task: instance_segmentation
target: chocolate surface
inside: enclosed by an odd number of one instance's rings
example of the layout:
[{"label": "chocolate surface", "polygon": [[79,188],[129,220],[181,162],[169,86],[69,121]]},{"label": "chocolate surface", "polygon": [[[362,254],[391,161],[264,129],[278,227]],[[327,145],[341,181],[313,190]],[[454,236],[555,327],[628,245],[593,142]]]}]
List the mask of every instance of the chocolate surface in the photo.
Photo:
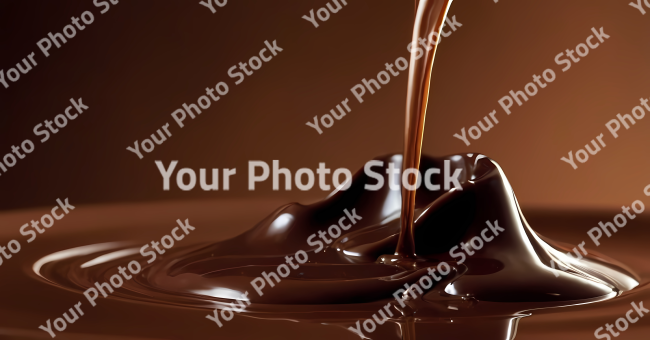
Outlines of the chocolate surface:
[{"label": "chocolate surface", "polygon": [[[516,320],[529,314],[532,310],[597,302],[613,298],[637,286],[640,279],[615,261],[603,256],[588,255],[575,263],[562,256],[569,249],[537,234],[527,223],[521,212],[511,187],[497,163],[484,156],[476,154],[438,158],[422,157],[421,170],[443,166],[445,159],[463,170],[462,190],[434,191],[421,187],[417,193],[414,228],[417,261],[408,263],[382,264],[376,258],[396,251],[399,233],[399,191],[390,189],[388,185],[377,191],[364,190],[364,184],[375,182],[362,171],[356,174],[349,189],[337,192],[326,200],[311,205],[291,204],[279,208],[247,232],[233,238],[215,243],[201,243],[170,250],[160,259],[147,266],[135,247],[116,245],[83,255],[73,255],[45,262],[38,273],[56,284],[80,293],[97,282],[107,282],[119,264],[124,265],[131,260],[140,260],[145,270],[114,293],[113,298],[171,306],[204,309],[225,308],[238,301],[241,294],[247,291],[250,304],[238,315],[264,319],[289,319],[307,323],[334,324],[347,328],[358,320],[367,318],[388,303],[396,314],[369,337],[373,339],[418,338],[432,332],[470,339],[478,336],[500,339],[515,332]],[[451,266],[451,272],[416,299],[407,299],[405,309],[396,302],[393,293],[405,285],[417,284],[428,268],[435,267],[443,261]],[[346,208],[362,217],[348,231],[318,253],[306,241],[310,235],[337,223]],[[251,282],[263,272],[270,273],[299,250],[307,251],[309,261],[291,272],[273,287],[266,286],[261,297],[252,289]],[[497,223],[504,230],[462,262],[450,255],[449,250],[462,242],[467,243],[487,228],[486,221]],[[83,264],[102,255],[131,248],[136,253],[82,269]],[[566,272],[550,267],[551,258],[569,268]],[[388,155],[380,160],[400,162],[401,155]],[[414,332],[400,331],[396,333],[387,329],[403,330],[410,327]],[[467,330],[466,323],[474,326]]]}]

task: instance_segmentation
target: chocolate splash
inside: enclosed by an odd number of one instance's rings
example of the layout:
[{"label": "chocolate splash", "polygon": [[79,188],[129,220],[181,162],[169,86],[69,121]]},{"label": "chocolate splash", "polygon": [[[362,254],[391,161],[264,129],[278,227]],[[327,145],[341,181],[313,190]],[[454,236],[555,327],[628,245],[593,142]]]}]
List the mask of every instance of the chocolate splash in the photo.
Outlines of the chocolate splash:
[{"label": "chocolate splash", "polygon": [[[562,305],[572,301],[610,298],[637,285],[632,274],[603,260],[592,258],[576,261],[564,255],[567,251],[536,234],[523,217],[511,187],[498,164],[484,156],[476,154],[443,158],[423,157],[420,171],[442,167],[445,160],[462,169],[461,190],[431,191],[423,187],[417,190],[418,199],[415,203],[414,246],[421,260],[411,267],[378,263],[376,258],[396,252],[399,242],[399,191],[390,189],[387,184],[377,191],[364,190],[364,185],[376,183],[361,170],[356,174],[349,189],[337,192],[326,201],[308,206],[290,204],[282,207],[252,229],[233,239],[205,247],[173,262],[169,269],[169,276],[193,274],[197,279],[190,283],[190,276],[184,276],[187,291],[204,289],[202,285],[226,288],[242,293],[251,289],[250,281],[264,273],[272,272],[298,251],[305,250],[310,260],[295,270],[274,287],[265,288],[263,295],[249,294],[250,302],[277,305],[309,304],[315,305],[362,303],[391,299],[394,291],[407,284],[413,284],[432,267],[444,261],[453,267],[449,285],[439,288],[446,296],[471,297],[479,301],[506,302],[541,302]],[[336,224],[345,210],[354,210],[361,218],[351,229],[321,251],[307,243],[309,236]],[[459,258],[450,256],[450,249],[462,242],[468,243],[488,227],[485,221],[496,221],[504,230],[460,264]],[[399,154],[380,158],[386,165],[389,161],[401,163]],[[552,261],[568,269],[564,271],[550,268]]]}]

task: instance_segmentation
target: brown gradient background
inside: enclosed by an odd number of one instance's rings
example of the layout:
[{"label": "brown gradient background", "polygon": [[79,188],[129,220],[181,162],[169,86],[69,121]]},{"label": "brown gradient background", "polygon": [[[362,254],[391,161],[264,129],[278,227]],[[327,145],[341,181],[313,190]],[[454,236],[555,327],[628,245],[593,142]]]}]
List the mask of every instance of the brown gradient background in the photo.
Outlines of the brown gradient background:
[{"label": "brown gradient background", "polygon": [[[55,198],[69,197],[71,204],[212,198],[270,197],[290,201],[308,202],[328,195],[317,187],[310,191],[272,192],[270,179],[254,192],[247,191],[248,160],[278,161],[293,171],[302,167],[317,168],[319,162],[356,171],[370,158],[402,150],[407,75],[405,71],[360,105],[349,90],[364,78],[370,79],[400,56],[407,57],[414,8],[412,0],[348,0],[348,6],[317,28],[300,17],[326,4],[325,0],[230,1],[214,15],[196,1],[122,1],[104,14],[90,1],[29,1],[5,0],[0,3],[0,67],[6,71],[34,51],[38,65],[8,89],[0,88],[0,155],[29,138],[36,144],[36,150],[0,176],[0,210],[54,205]],[[449,13],[464,25],[442,42],[435,63],[424,149],[430,156],[479,151],[500,162],[523,206],[584,207],[618,207],[643,197],[642,189],[650,183],[648,148],[650,121],[642,120],[615,140],[603,125],[618,113],[629,113],[642,97],[650,97],[650,15],[643,15],[626,1],[586,0],[522,1],[456,0]],[[172,190],[165,193],[154,160],[179,160],[178,168],[238,168],[230,191],[204,192],[198,187],[189,192],[180,191],[172,178]],[[557,80],[507,117],[496,102],[511,90],[518,90],[548,67],[557,73]],[[170,115],[184,103],[192,103],[221,80],[229,84],[230,93],[180,130]],[[63,112],[72,97],[81,98],[90,109],[42,145],[32,131],[34,126]],[[59,49],[53,48],[46,59],[35,44],[49,32],[58,32],[87,9],[93,12],[96,21]],[[275,41],[285,50],[238,86],[227,74],[228,68],[257,54],[266,40]],[[565,73],[554,61],[555,55],[584,41],[594,27],[601,28],[612,37]],[[304,123],[327,112],[346,97],[351,100],[352,112],[321,135]],[[451,135],[469,127],[496,108],[500,123],[468,147]],[[608,147],[575,170],[559,158],[582,147],[602,132]],[[125,148],[147,137],[169,121],[173,136],[141,160]]]}]

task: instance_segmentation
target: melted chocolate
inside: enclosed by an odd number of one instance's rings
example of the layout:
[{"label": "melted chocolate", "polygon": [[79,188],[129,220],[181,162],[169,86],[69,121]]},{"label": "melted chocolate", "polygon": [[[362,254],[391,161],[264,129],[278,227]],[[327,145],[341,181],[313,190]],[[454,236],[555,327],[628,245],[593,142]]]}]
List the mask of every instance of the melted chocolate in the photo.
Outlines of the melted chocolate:
[{"label": "melted chocolate", "polygon": [[[282,319],[335,324],[346,328],[368,318],[389,302],[396,315],[371,335],[370,339],[396,339],[391,324],[396,325],[401,339],[414,339],[429,332],[462,338],[504,339],[515,331],[516,321],[534,309],[582,304],[610,299],[638,285],[638,279],[613,260],[589,255],[581,261],[571,261],[561,255],[570,250],[535,233],[523,217],[511,187],[497,163],[482,155],[474,154],[440,158],[422,157],[420,169],[440,168],[446,159],[462,170],[461,183],[463,189],[446,192],[418,189],[415,203],[414,248],[418,255],[414,261],[390,264],[379,263],[376,258],[395,252],[399,241],[400,191],[385,186],[379,191],[366,191],[363,185],[376,183],[362,171],[356,173],[348,190],[337,192],[322,202],[306,206],[295,203],[282,206],[250,230],[234,238],[218,243],[181,248],[148,266],[111,297],[169,305],[211,309],[228,307],[247,291],[250,303],[242,314],[257,318]],[[84,269],[79,265],[98,256],[94,254],[61,259],[43,266],[39,274],[62,286],[82,291],[94,285],[95,281],[106,282],[115,272],[115,268],[133,259],[143,261],[139,253]],[[406,284],[413,284],[443,260],[451,266],[452,271],[417,299],[409,299],[403,309],[392,294]],[[363,217],[345,233],[318,253],[305,242],[310,235],[337,223],[346,208]],[[252,288],[250,282],[263,273],[275,272],[278,265],[285,263],[285,256],[293,256],[299,250],[307,251],[309,260],[272,287],[266,286],[261,297]],[[460,265],[449,253],[450,249],[461,242],[468,242],[486,228],[486,221],[496,221],[504,231]],[[569,268],[566,272],[549,268],[551,259]],[[377,160],[401,163],[401,155],[388,155]]]},{"label": "melted chocolate", "polygon": [[[389,303],[395,315],[367,337],[374,339],[410,339],[436,337],[466,339],[510,339],[514,337],[518,320],[534,309],[582,304],[610,299],[638,285],[637,277],[612,260],[591,255],[580,261],[572,261],[562,254],[570,250],[537,234],[526,222],[507,178],[497,163],[481,154],[456,155],[440,158],[422,156],[422,142],[432,65],[436,50],[435,46],[420,58],[411,57],[406,115],[406,133],[404,155],[387,155],[377,160],[399,164],[402,169],[417,168],[422,173],[431,168],[442,168],[445,161],[451,162],[451,168],[461,168],[461,190],[433,191],[423,186],[416,190],[391,190],[387,184],[377,191],[365,190],[364,185],[376,183],[362,171],[356,173],[348,190],[336,192],[324,201],[306,206],[295,203],[282,206],[247,232],[226,241],[179,248],[145,268],[111,297],[203,309],[224,308],[237,301],[247,290],[250,303],[241,314],[258,318],[291,320],[332,324],[346,328],[368,318]],[[82,291],[98,282],[106,282],[117,266],[142,256],[132,255],[84,269],[79,266],[100,253],[94,252],[83,256],[61,257],[42,266],[37,273],[50,281],[67,288]],[[452,0],[422,0],[418,3],[413,36],[414,42],[440,31]],[[251,281],[265,273],[274,272],[286,259],[302,249],[307,252],[309,260],[272,287],[267,285],[261,297],[252,289]],[[415,283],[431,268],[445,262],[451,270],[419,297],[408,299],[405,307],[399,305],[393,295],[396,290]],[[307,243],[309,236],[338,222],[346,209],[363,217],[321,251]],[[450,249],[462,242],[467,243],[488,227],[486,221],[497,222],[503,230],[464,262],[450,255]],[[567,271],[550,268],[551,260],[566,267]],[[120,245],[110,251],[129,248]]]},{"label": "melted chocolate", "polygon": [[[419,168],[422,151],[422,144],[433,62],[438,46],[437,42],[430,50],[426,51],[420,59],[416,59],[416,53],[411,53],[407,95],[404,155],[402,170]],[[446,16],[452,0],[421,0],[416,2],[416,13],[412,40],[413,46],[418,46],[418,39],[423,38],[427,39],[435,33],[441,32]],[[416,192],[402,187],[402,202],[401,231],[397,248],[395,254],[401,257],[412,258],[416,256],[413,235],[413,227]],[[413,175],[408,183],[416,183],[418,175]]]}]

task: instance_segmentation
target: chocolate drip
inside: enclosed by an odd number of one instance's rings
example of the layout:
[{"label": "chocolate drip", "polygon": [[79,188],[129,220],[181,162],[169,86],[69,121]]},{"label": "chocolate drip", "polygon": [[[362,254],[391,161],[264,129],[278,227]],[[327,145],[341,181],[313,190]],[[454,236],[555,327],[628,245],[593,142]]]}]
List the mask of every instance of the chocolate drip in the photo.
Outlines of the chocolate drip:
[{"label": "chocolate drip", "polygon": [[[437,39],[430,50],[425,49],[424,55],[418,59],[415,52],[411,52],[407,96],[404,153],[404,161],[402,167],[402,173],[407,169],[419,169],[426,113],[428,102],[432,68],[437,47]],[[448,10],[451,5],[452,0],[420,0],[416,5],[416,13],[412,40],[413,46],[418,46],[420,39],[436,35],[441,31]],[[412,258],[416,256],[413,235],[413,222],[415,206],[415,198],[416,192],[403,187],[402,194],[401,232],[395,254],[402,257]],[[409,183],[417,183],[417,174],[410,176]]]}]

